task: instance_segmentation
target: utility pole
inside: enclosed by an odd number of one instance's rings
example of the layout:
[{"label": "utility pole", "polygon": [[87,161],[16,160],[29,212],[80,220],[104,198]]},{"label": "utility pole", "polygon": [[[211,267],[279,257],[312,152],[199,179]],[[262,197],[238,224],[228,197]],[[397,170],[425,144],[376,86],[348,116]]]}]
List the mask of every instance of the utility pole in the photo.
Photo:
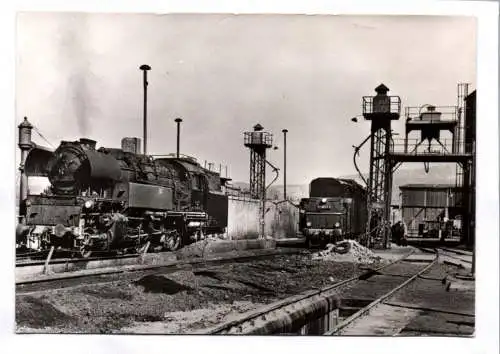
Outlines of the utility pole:
[{"label": "utility pole", "polygon": [[284,200],[287,200],[287,195],[286,191],[287,187],[286,174],[287,171],[286,166],[286,156],[287,150],[286,139],[288,130],[287,129],[283,129],[282,131],[284,135]]}]

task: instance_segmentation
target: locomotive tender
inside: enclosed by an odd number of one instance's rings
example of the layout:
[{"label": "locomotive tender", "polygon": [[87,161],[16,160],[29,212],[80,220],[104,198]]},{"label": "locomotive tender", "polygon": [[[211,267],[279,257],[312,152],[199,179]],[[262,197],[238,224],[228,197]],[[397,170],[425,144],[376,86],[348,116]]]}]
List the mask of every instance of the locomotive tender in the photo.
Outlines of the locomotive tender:
[{"label": "locomotive tender", "polygon": [[301,232],[305,237],[308,246],[324,246],[328,243],[333,243],[343,239],[356,239],[365,232],[368,217],[366,192],[364,188],[353,180],[332,178],[316,178],[310,182],[309,198],[303,198],[300,202],[300,207],[299,228]]},{"label": "locomotive tender", "polygon": [[130,138],[123,138],[121,149],[102,147],[96,150],[96,142],[87,138],[72,142],[63,141],[42,167],[50,182],[49,192],[38,195],[30,195],[20,204],[20,214],[25,221],[18,226],[16,234],[16,247],[40,250],[54,246],[58,249],[77,251],[85,258],[95,251],[144,251],[146,247],[156,250],[174,250],[201,239],[210,234],[223,235],[227,226],[228,199],[221,189],[226,180],[217,173],[201,167],[192,157],[155,157],[137,153],[138,148],[130,147]]}]

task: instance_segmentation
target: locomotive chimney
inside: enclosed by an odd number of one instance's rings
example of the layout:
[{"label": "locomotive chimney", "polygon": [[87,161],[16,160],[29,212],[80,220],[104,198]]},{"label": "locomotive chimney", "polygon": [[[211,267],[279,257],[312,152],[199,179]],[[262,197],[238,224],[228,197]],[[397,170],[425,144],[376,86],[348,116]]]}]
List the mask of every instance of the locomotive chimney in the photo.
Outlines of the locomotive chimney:
[{"label": "locomotive chimney", "polygon": [[140,66],[140,70],[144,71],[143,72],[143,88],[144,92],[143,111],[143,130],[144,150],[144,154],[147,154],[147,88],[148,84],[147,77],[147,71],[151,70],[151,66],[145,64]]},{"label": "locomotive chimney", "polygon": [[175,121],[177,124],[177,140],[176,157],[179,158],[180,156],[180,124],[182,121],[182,119],[180,118],[176,118]]},{"label": "locomotive chimney", "polygon": [[79,141],[82,146],[89,150],[95,150],[96,148],[96,141],[86,138],[81,138]]}]

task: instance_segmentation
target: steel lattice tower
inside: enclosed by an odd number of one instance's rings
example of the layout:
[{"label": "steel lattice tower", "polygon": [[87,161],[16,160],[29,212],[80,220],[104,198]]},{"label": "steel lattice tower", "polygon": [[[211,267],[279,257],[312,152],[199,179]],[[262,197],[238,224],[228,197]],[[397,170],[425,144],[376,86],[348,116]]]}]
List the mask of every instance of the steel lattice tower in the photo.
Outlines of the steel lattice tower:
[{"label": "steel lattice tower", "polygon": [[390,231],[390,218],[392,179],[392,169],[393,167],[389,158],[392,137],[391,120],[399,120],[401,103],[399,96],[387,96],[388,88],[382,84],[375,89],[377,96],[367,96],[363,97],[363,115],[365,119],[371,121],[370,150],[370,166],[368,184],[368,208],[369,214],[367,228],[367,232],[372,236],[368,240],[372,239],[382,247],[387,247],[389,241]]},{"label": "steel lattice tower", "polygon": [[244,133],[244,145],[250,149],[250,191],[251,197],[260,200],[260,233],[263,237],[264,229],[264,213],[266,194],[266,150],[272,146],[272,134],[262,130],[264,129],[260,124],[254,125],[254,131]]},{"label": "steel lattice tower", "polygon": [[251,149],[250,154],[250,193],[252,197],[257,199],[261,199],[264,192],[265,186],[265,150],[261,150]]}]

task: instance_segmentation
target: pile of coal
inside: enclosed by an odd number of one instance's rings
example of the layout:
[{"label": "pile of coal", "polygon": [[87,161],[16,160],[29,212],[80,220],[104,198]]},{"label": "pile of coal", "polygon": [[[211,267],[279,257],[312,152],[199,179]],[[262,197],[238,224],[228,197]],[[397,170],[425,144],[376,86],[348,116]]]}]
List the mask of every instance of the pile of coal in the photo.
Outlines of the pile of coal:
[{"label": "pile of coal", "polygon": [[381,261],[381,258],[373,253],[372,251],[358,243],[356,240],[346,240],[345,241],[341,241],[334,244],[328,244],[325,250],[320,251],[312,255],[312,260],[325,260],[341,262],[348,262],[368,264]]}]

